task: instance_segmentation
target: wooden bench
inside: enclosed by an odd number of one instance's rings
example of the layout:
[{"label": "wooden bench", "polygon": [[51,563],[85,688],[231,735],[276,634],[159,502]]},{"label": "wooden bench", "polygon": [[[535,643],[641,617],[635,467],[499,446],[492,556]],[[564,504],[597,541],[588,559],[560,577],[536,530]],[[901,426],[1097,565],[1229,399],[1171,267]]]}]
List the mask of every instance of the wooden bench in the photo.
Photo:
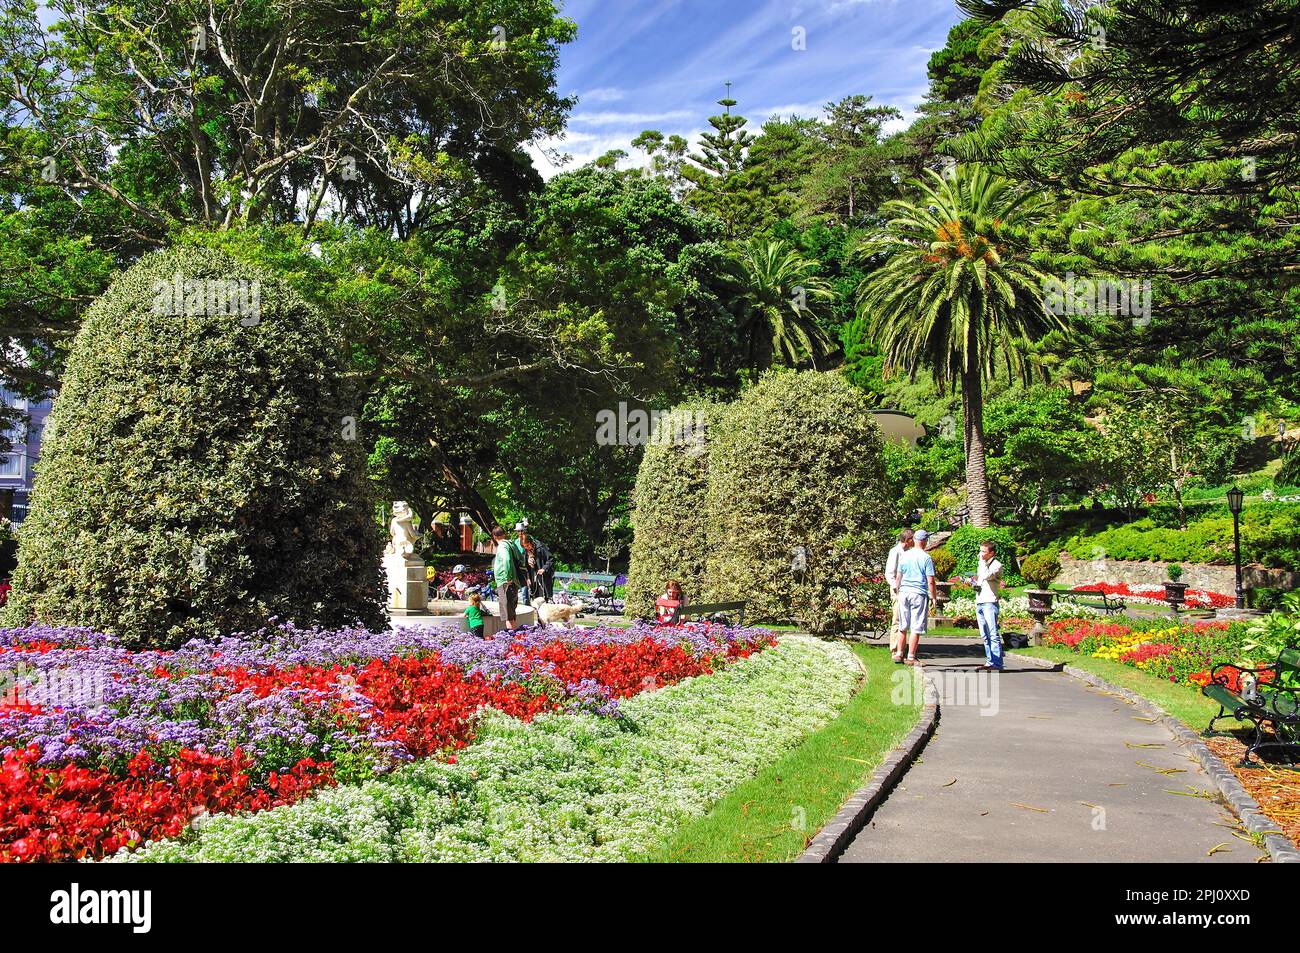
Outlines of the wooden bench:
[{"label": "wooden bench", "polygon": [[[556,572],[554,576],[557,587],[561,592],[567,594],[582,593],[590,598],[592,611],[617,611],[615,604],[615,585],[617,577],[612,574],[573,572]],[[597,589],[607,590],[598,594]]]},{"label": "wooden bench", "polygon": [[[747,600],[736,602],[708,603],[694,605],[689,603],[681,613],[682,622],[693,618],[704,621],[713,621],[729,625],[743,626]],[[734,623],[728,613],[735,613],[735,619]]]},{"label": "wooden bench", "polygon": [[1052,588],[1051,590],[1061,602],[1073,605],[1100,609],[1108,615],[1124,612],[1125,603],[1122,597],[1095,590]]},{"label": "wooden bench", "polygon": [[[1202,687],[1202,693],[1220,704],[1220,712],[1209,723],[1205,734],[1213,734],[1215,723],[1226,716],[1255,726],[1255,737],[1242,757],[1241,765],[1251,764],[1251,755],[1265,747],[1300,747],[1300,705],[1297,698],[1300,693],[1300,646],[1293,645],[1282,650],[1273,664],[1257,668],[1247,668],[1228,663],[1214,666],[1210,674],[1210,681]],[[1276,740],[1265,742],[1263,729],[1264,725],[1271,725]],[[1271,680],[1263,681],[1266,675],[1271,675]]]}]

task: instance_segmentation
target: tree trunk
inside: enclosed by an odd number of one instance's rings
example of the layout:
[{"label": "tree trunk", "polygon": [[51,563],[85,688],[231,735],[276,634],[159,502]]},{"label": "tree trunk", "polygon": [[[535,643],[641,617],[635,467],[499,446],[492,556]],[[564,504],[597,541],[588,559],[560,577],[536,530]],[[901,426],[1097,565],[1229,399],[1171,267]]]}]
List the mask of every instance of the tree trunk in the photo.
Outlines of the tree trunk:
[{"label": "tree trunk", "polygon": [[972,526],[983,528],[992,526],[982,418],[982,381],[979,363],[971,360],[962,375],[962,396],[969,520]]},{"label": "tree trunk", "polygon": [[439,444],[429,437],[428,442],[433,450],[439,454],[443,472],[443,479],[450,488],[454,507],[467,510],[478,525],[486,532],[490,532],[495,520],[491,507],[459,469],[453,465]]}]

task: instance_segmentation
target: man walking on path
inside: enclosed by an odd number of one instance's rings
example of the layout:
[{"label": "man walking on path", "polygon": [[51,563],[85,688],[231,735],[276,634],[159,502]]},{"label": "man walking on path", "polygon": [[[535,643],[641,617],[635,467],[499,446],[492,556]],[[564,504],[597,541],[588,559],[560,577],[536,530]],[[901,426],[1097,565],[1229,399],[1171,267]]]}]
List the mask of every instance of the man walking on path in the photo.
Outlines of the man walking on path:
[{"label": "man walking on path", "polygon": [[905,529],[899,534],[898,541],[889,552],[885,568],[885,578],[889,586],[891,605],[890,641],[891,651],[896,660],[902,656],[905,650],[904,637],[901,624],[899,588],[896,579],[899,557],[913,546],[913,530]]},{"label": "man walking on path", "polygon": [[506,628],[512,630],[517,628],[516,613],[518,603],[520,584],[523,577],[523,556],[516,543],[508,538],[504,527],[497,525],[492,527],[492,535],[496,543],[496,551],[493,564],[493,576],[497,594],[499,615],[505,622]]},{"label": "man walking on path", "polygon": [[[920,636],[927,631],[929,607],[932,601],[937,601],[936,582],[932,558],[925,552],[926,530],[917,530],[913,537],[914,546],[899,557],[895,578],[900,594],[900,627],[905,634],[910,634],[906,664],[915,666]],[[892,655],[895,662],[904,661],[899,652]]]},{"label": "man walking on path", "polygon": [[999,672],[1003,670],[1003,646],[999,629],[1000,595],[1002,584],[1003,565],[995,558],[995,544],[991,541],[985,541],[981,543],[977,572],[971,579],[977,590],[975,599],[977,618],[986,656],[986,663],[981,670]]}]

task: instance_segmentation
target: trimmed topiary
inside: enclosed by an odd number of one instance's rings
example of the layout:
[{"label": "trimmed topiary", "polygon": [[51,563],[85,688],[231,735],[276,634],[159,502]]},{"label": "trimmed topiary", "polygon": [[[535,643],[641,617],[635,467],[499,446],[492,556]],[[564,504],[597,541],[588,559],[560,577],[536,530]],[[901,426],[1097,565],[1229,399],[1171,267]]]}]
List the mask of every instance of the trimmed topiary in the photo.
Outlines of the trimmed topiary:
[{"label": "trimmed topiary", "polygon": [[706,591],[718,601],[749,600],[749,616],[757,620],[791,621],[817,633],[843,625],[842,612],[850,593],[880,571],[889,542],[885,534],[893,510],[884,500],[885,478],[880,430],[863,395],[836,373],[779,372],[766,375],[724,411],[710,428],[709,478],[706,505],[709,540]]},{"label": "trimmed topiary", "polygon": [[669,579],[678,579],[689,601],[700,602],[708,601],[704,588],[707,542],[705,528],[705,495],[708,476],[707,429],[717,410],[717,405],[702,400],[678,406],[660,419],[652,442],[645,446],[634,489],[632,517],[633,539],[625,594],[626,614],[647,619],[653,615],[654,604]]},{"label": "trimmed topiary", "polygon": [[184,248],[149,255],[118,277],[88,312],[73,345],[47,433],[29,514],[22,528],[7,622],[89,626],[116,634],[132,647],[174,646],[190,638],[260,628],[273,616],[307,625],[384,624],[384,594],[380,566],[382,541],[352,421],[357,406],[345,395],[343,354],[325,322],[287,286],[215,250]]},{"label": "trimmed topiary", "polygon": [[1020,573],[1027,583],[1037,589],[1046,590],[1062,571],[1062,567],[1056,555],[1052,551],[1045,550],[1032,555],[1021,561],[1020,566]]},{"label": "trimmed topiary", "polygon": [[936,578],[940,580],[947,580],[951,578],[956,568],[956,560],[945,547],[940,547],[930,553],[934,568]]}]

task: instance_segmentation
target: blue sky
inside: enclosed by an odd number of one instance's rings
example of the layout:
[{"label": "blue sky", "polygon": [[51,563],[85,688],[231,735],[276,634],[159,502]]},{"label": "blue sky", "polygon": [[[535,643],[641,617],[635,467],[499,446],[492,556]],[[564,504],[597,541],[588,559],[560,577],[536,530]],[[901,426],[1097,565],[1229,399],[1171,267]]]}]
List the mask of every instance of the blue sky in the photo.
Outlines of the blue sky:
[{"label": "blue sky", "polygon": [[[943,45],[949,28],[960,18],[953,0],[564,0],[562,14],[578,23],[578,39],[561,49],[558,90],[579,96],[565,136],[542,144],[573,156],[569,169],[620,147],[632,156],[625,165],[641,164],[629,141],[646,127],[687,136],[694,144],[731,80],[733,97],[755,133],[769,115],[817,115],[824,104],[853,93],[870,94],[877,103],[894,105],[910,115],[927,90],[926,64],[931,53]],[[561,170],[536,149],[532,151],[539,171],[548,177]],[[806,50],[793,49],[796,28],[802,28]]]}]

